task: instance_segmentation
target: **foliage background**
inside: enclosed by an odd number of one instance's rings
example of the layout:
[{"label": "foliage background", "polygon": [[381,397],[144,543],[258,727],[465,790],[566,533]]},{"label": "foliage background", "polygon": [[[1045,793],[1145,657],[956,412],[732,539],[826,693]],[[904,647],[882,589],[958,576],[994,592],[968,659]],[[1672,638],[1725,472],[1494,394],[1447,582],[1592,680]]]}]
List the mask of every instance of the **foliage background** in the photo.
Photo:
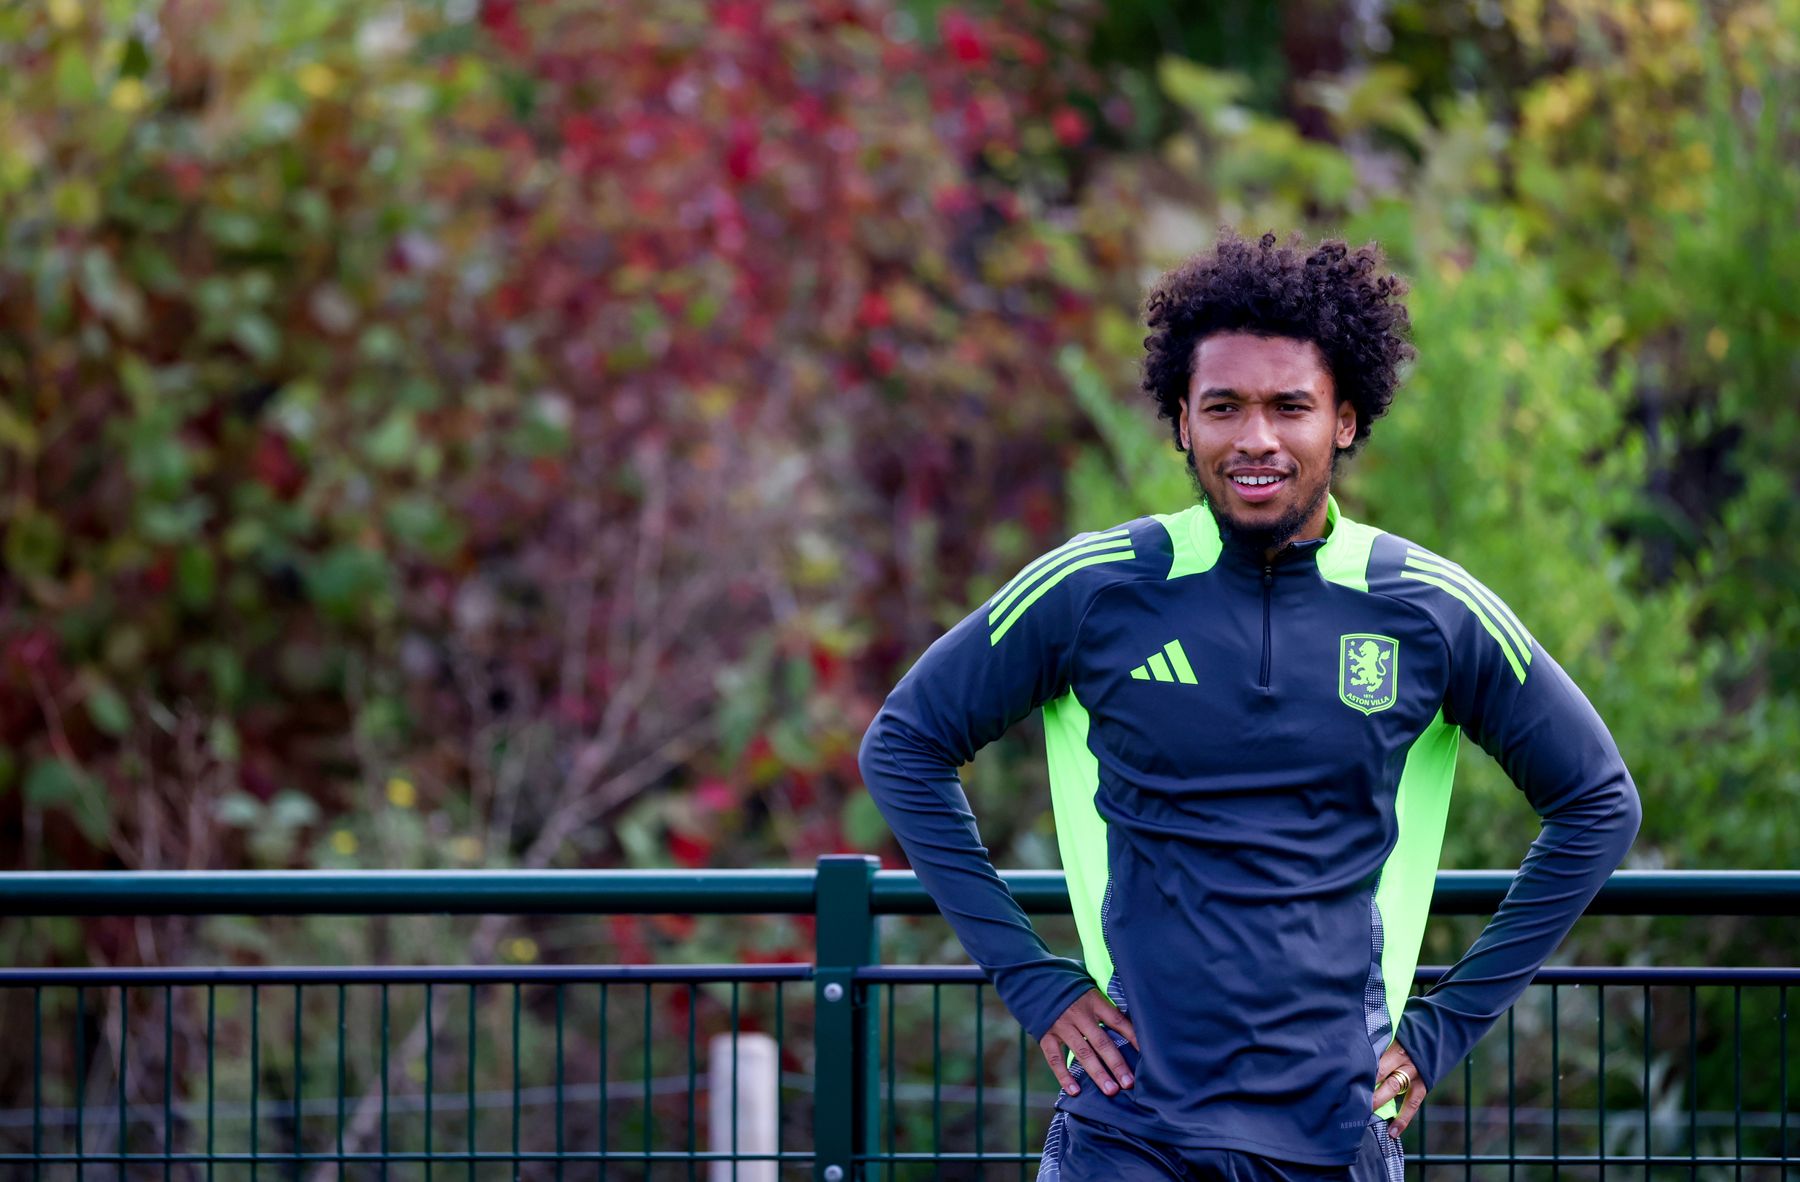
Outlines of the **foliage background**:
[{"label": "foliage background", "polygon": [[[1378,239],[1410,281],[1420,361],[1340,493],[1351,513],[1455,556],[1501,593],[1584,686],[1618,737],[1647,803],[1632,866],[1778,868],[1796,865],[1800,721],[1799,415],[1800,133],[1800,9],[1792,0],[1225,4],[1173,30],[1158,4],[1055,1],[586,4],[60,0],[0,6],[0,854],[14,868],[777,866],[844,849],[894,852],[853,766],[859,734],[908,660],[1021,564],[1073,531],[1187,503],[1186,477],[1135,383],[1145,284],[1224,225]],[[807,958],[810,934],[789,921],[727,926],[679,918],[593,930],[491,921],[466,929],[115,922],[8,929],[8,960],[181,963],[200,940],[252,959],[437,959],[452,938],[473,958]],[[1024,726],[964,771],[999,865],[1054,865],[1038,737]],[[1650,923],[1581,929],[1567,956],[1778,963],[1793,943],[1748,922],[1666,931]],[[1512,787],[1475,751],[1465,753],[1445,866],[1514,866],[1536,826]],[[954,957],[941,927],[891,932],[894,958]],[[1440,924],[1426,958],[1450,958],[1470,933]]]}]

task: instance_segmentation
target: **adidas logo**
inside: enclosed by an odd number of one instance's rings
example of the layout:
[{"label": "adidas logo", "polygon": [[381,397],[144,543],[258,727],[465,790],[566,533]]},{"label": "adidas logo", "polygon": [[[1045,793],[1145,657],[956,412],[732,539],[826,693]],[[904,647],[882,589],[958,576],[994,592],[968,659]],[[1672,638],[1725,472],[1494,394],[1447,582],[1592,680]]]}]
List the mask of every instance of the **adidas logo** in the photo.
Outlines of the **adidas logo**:
[{"label": "adidas logo", "polygon": [[1145,663],[1131,669],[1131,675],[1133,679],[1197,685],[1197,679],[1178,638],[1169,642],[1159,651],[1148,657]]}]

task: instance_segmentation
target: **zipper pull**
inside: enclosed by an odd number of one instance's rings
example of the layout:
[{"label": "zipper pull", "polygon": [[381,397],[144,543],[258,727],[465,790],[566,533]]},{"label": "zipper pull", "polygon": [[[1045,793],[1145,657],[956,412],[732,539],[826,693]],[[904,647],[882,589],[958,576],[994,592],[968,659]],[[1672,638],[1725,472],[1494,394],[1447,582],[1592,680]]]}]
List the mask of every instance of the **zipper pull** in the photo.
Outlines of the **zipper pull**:
[{"label": "zipper pull", "polygon": [[1265,565],[1263,569],[1262,581],[1265,588],[1270,587],[1272,583],[1273,574],[1272,565]]}]

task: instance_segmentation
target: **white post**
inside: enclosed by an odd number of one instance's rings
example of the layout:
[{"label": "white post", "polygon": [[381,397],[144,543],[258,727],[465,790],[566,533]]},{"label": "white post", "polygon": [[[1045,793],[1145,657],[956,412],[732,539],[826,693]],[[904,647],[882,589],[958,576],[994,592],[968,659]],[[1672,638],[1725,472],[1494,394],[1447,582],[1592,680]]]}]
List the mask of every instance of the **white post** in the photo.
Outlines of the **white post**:
[{"label": "white post", "polygon": [[[741,1154],[773,1154],[778,1151],[777,1096],[779,1065],[776,1043],[770,1036],[758,1033],[739,1033],[735,1040],[735,1076],[736,1153]],[[708,1051],[708,1105],[710,1153],[731,1153],[733,1145],[733,1097],[734,1039],[730,1033],[713,1036]],[[760,1161],[714,1161],[709,1164],[709,1182],[779,1182],[779,1164],[772,1160]]]}]

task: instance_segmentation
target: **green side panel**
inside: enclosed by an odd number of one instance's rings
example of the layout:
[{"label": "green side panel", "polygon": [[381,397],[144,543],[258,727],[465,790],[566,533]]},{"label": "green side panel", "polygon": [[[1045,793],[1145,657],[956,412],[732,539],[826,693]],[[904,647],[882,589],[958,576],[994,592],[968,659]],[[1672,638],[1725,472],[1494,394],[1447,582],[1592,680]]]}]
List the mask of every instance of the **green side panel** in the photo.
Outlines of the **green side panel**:
[{"label": "green side panel", "polygon": [[1398,828],[1397,841],[1383,867],[1375,899],[1382,921],[1384,941],[1381,967],[1391,1027],[1396,1030],[1415,970],[1434,886],[1445,829],[1459,743],[1459,730],[1446,722],[1441,709],[1409,749],[1398,787],[1395,811]]},{"label": "green side panel", "polygon": [[1328,534],[1318,553],[1317,564],[1321,576],[1328,581],[1367,593],[1367,569],[1374,542],[1384,531],[1340,516],[1334,498],[1328,498]]},{"label": "green side panel", "polygon": [[1170,663],[1180,682],[1189,685],[1198,685],[1197,679],[1180,642],[1178,638],[1165,644],[1164,649]]},{"label": "green side panel", "polygon": [[1167,577],[1171,579],[1209,571],[1217,562],[1223,548],[1215,521],[1206,505],[1198,504],[1177,514],[1159,514],[1154,516],[1164,527],[1171,538],[1173,558]]},{"label": "green side panel", "polygon": [[1050,785],[1058,846],[1087,971],[1103,992],[1114,970],[1101,930],[1101,909],[1109,874],[1105,822],[1093,804],[1098,785],[1098,763],[1088,745],[1089,715],[1071,691],[1043,705]]},{"label": "green side panel", "polygon": [[1156,680],[1162,682],[1174,682],[1176,679],[1163,656],[1160,652],[1150,656],[1147,661],[1149,667]]},{"label": "green side panel", "polygon": [[1146,667],[1141,665],[1132,669],[1130,674],[1134,679],[1143,680],[1150,680],[1151,676]]}]

